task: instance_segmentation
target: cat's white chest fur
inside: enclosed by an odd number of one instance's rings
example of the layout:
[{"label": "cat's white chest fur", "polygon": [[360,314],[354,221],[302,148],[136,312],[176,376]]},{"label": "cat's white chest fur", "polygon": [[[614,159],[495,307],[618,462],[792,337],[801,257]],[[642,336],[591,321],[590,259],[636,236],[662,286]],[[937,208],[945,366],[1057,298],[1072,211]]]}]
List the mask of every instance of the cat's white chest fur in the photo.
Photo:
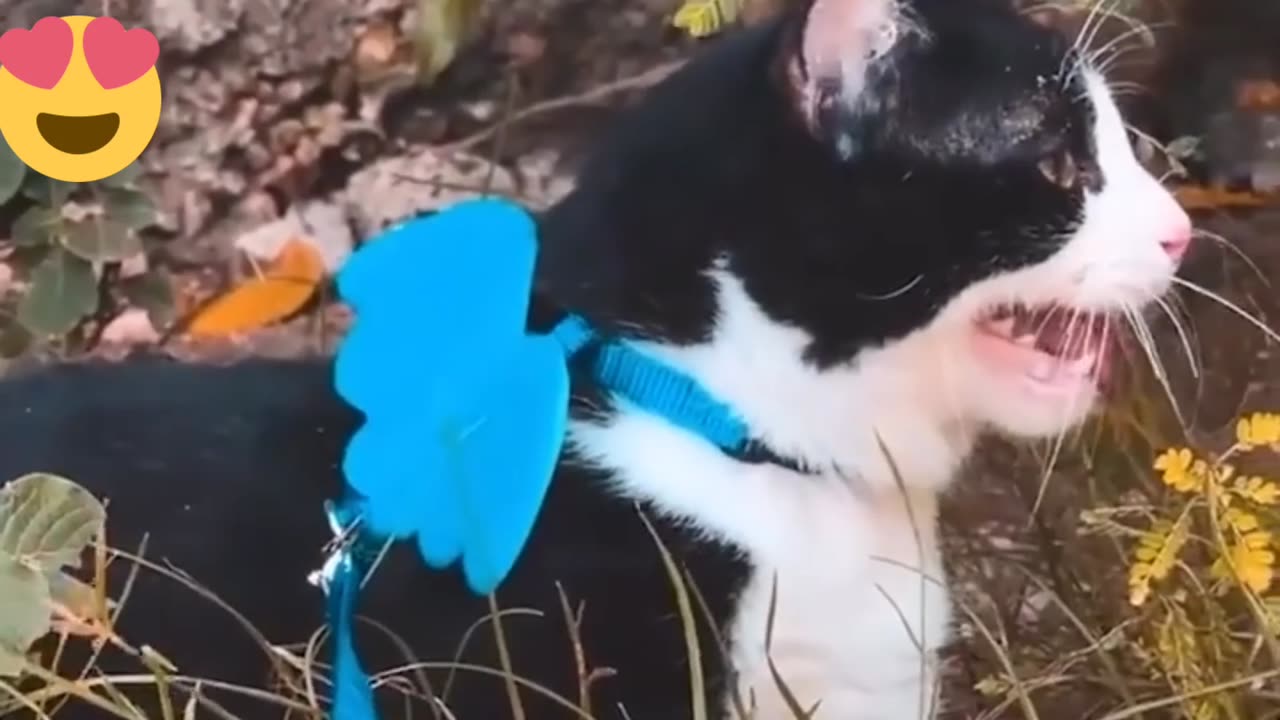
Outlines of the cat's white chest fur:
[{"label": "cat's white chest fur", "polygon": [[[920,648],[934,649],[945,639],[948,611],[934,528],[935,503],[931,490],[914,493],[909,511],[903,494],[896,488],[880,494],[837,472],[806,476],[772,464],[751,465],[735,461],[702,440],[642,411],[624,411],[609,426],[578,425],[572,434],[574,445],[614,472],[620,493],[652,500],[660,512],[691,520],[690,526],[713,538],[728,540],[745,549],[754,570],[727,628],[720,628],[731,646],[731,666],[739,674],[740,696],[759,720],[794,718],[769,667],[769,657],[789,691],[805,709],[821,702],[816,718],[904,720],[919,717],[920,698],[930,702],[931,655]],[[766,649],[766,633],[772,623],[772,636]],[[733,708],[732,699],[724,698],[722,707]]]},{"label": "cat's white chest fur", "polygon": [[902,495],[863,496],[837,488],[838,479],[824,479],[826,489],[805,512],[800,513],[777,562],[759,565],[743,595],[731,633],[734,665],[739,673],[739,696],[748,708],[754,703],[757,718],[795,718],[792,701],[807,712],[817,705],[813,718],[926,718],[932,700],[933,652],[946,638],[949,615],[942,568],[934,533],[935,500],[925,492],[912,498],[913,518]]},{"label": "cat's white chest fur", "polygon": [[[808,475],[771,463],[746,464],[664,419],[619,402],[619,412],[605,425],[575,423],[569,438],[579,453],[609,470],[621,495],[650,501],[660,513],[688,521],[688,528],[743,549],[754,570],[725,632],[745,705],[756,704],[756,720],[794,719],[766,659],[766,630],[773,621],[768,654],[790,693],[806,710],[821,702],[816,718],[908,720],[921,717],[921,696],[929,702],[931,652],[944,641],[948,615],[944,580],[935,537],[936,490],[947,483],[971,442],[971,433],[950,423],[950,397],[920,382],[931,364],[946,361],[929,336],[901,341],[885,352],[867,351],[857,365],[820,374],[796,361],[806,340],[802,332],[768,321],[731,275],[721,273],[717,335],[709,344],[691,347],[650,346],[645,349],[698,378],[714,396],[726,399],[773,450],[794,456],[831,458],[832,462]],[[899,473],[899,483],[884,456],[887,448]]]}]

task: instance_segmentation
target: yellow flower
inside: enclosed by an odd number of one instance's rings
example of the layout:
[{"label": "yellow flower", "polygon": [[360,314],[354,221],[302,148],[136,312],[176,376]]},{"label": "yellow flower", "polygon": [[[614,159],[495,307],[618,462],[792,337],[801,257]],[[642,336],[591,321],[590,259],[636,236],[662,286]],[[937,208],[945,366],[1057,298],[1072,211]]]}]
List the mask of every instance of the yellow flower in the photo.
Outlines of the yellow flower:
[{"label": "yellow flower", "polygon": [[1235,493],[1255,503],[1262,505],[1274,505],[1280,502],[1280,487],[1275,482],[1267,481],[1260,477],[1237,478],[1233,489]]},{"label": "yellow flower", "polygon": [[1166,578],[1170,573],[1178,557],[1188,538],[1188,516],[1184,514],[1177,522],[1172,524],[1166,521],[1159,521],[1147,532],[1142,535],[1134,552],[1134,561],[1130,567],[1129,576],[1130,601],[1133,606],[1140,606],[1145,603],[1151,592],[1152,583]]},{"label": "yellow flower", "polygon": [[1272,413],[1255,412],[1251,416],[1243,417],[1237,422],[1237,442],[1246,449],[1266,445],[1280,445],[1280,414]]},{"label": "yellow flower", "polygon": [[1262,594],[1268,590],[1274,579],[1275,553],[1270,549],[1271,534],[1264,531],[1254,531],[1243,536],[1240,541],[1231,547],[1230,554],[1231,567],[1226,563],[1225,558],[1219,558],[1213,565],[1211,572],[1216,576],[1224,579],[1230,576],[1230,570],[1233,565],[1238,580],[1256,593]]},{"label": "yellow flower", "polygon": [[1259,526],[1259,522],[1257,516],[1251,513],[1235,508],[1230,508],[1223,515],[1223,521],[1238,532],[1242,534],[1257,530]]},{"label": "yellow flower", "polygon": [[1186,448],[1169,448],[1156,458],[1152,467],[1162,473],[1162,481],[1179,492],[1198,492],[1203,486],[1203,470],[1196,464],[1203,465],[1202,461],[1195,460],[1191,450]]}]

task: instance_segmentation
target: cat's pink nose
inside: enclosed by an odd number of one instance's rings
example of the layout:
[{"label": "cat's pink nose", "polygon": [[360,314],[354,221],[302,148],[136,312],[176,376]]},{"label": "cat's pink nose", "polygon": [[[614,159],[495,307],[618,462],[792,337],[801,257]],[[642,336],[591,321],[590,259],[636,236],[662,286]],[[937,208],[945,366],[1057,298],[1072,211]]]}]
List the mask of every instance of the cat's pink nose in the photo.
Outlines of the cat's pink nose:
[{"label": "cat's pink nose", "polygon": [[1171,229],[1166,230],[1160,245],[1167,255],[1176,263],[1181,261],[1189,248],[1193,234],[1190,219],[1185,217],[1174,225]]}]

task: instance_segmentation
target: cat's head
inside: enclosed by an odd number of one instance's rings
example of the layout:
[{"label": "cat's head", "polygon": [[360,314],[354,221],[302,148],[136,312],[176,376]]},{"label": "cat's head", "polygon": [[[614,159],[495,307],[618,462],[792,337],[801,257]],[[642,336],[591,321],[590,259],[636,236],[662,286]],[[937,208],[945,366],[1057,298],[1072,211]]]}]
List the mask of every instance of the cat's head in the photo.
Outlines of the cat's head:
[{"label": "cat's head", "polygon": [[[784,84],[803,125],[824,150],[831,172],[821,173],[824,200],[843,207],[813,226],[818,231],[788,240],[786,253],[800,257],[787,287],[756,283],[756,299],[812,333],[811,359],[819,364],[847,362],[873,347],[911,362],[913,353],[936,353],[946,360],[933,368],[959,412],[1017,434],[1053,434],[1080,420],[1094,403],[1100,378],[1107,375],[1113,340],[1143,308],[1166,291],[1192,236],[1190,220],[1169,192],[1135,160],[1126,127],[1106,83],[1069,39],[1028,19],[997,0],[814,0],[783,47]],[[779,263],[777,251],[760,255],[765,263]],[[742,263],[748,283],[761,273]],[[782,298],[789,292],[812,301]],[[842,291],[846,302],[830,301]]]},{"label": "cat's head", "polygon": [[[1191,236],[1190,220],[1173,198],[1137,161],[1108,86],[1067,38],[1018,14],[1007,0],[815,0],[774,23],[730,36],[649,95],[581,174],[576,191],[548,214],[539,260],[541,289],[615,333],[653,341],[654,349],[686,368],[780,448],[819,460],[873,421],[884,434],[909,437],[919,429],[995,427],[1022,435],[1053,435],[1080,421],[1094,404],[1115,333],[1168,288]],[[939,458],[963,443],[941,438]],[[941,460],[922,472],[939,476],[950,464]],[[877,451],[866,439],[852,454]]]}]

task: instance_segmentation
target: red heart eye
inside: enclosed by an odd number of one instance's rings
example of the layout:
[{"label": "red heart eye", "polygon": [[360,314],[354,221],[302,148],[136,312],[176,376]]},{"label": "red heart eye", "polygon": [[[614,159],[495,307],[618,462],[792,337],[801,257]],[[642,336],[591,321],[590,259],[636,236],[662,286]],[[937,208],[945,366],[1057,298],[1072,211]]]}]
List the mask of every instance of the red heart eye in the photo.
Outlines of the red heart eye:
[{"label": "red heart eye", "polygon": [[48,90],[56,86],[69,65],[74,45],[74,38],[71,27],[60,17],[47,17],[38,21],[30,31],[18,28],[11,29],[0,36],[0,64],[19,80],[29,85]]},{"label": "red heart eye", "polygon": [[137,28],[126,32],[118,20],[107,17],[98,17],[91,21],[84,30],[83,44],[87,63],[92,74],[104,89],[112,89],[129,84],[141,77],[154,67],[159,54],[159,44],[154,35],[145,29]]}]

